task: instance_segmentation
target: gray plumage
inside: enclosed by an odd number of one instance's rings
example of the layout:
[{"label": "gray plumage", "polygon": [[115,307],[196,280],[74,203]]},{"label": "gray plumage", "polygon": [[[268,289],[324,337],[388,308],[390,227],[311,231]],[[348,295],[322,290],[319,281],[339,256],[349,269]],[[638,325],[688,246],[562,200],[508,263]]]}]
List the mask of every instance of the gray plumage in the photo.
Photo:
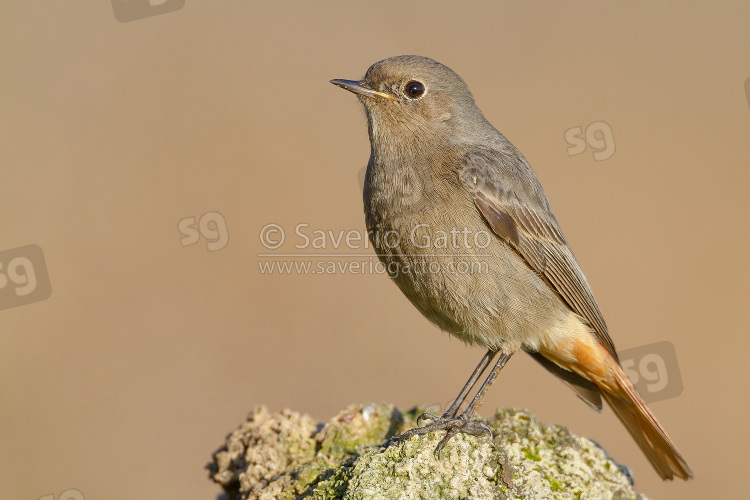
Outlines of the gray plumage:
[{"label": "gray plumage", "polygon": [[[600,409],[603,395],[662,477],[692,477],[692,472],[621,370],[606,324],[584,275],[560,229],[540,182],[522,154],[484,118],[465,82],[448,67],[419,55],[388,58],[371,66],[362,81],[332,80],[336,84],[357,94],[365,108],[371,147],[364,188],[365,221],[376,251],[398,287],[423,315],[442,329],[468,343],[487,346],[489,359],[498,351],[506,353],[463,416],[456,413],[467,391],[463,391],[443,417],[426,416],[438,422],[422,429],[448,431],[444,441],[457,432],[482,433],[481,424],[467,423],[476,403],[512,352],[523,349],[565,382],[593,408]],[[434,244],[443,233],[473,235],[457,244]],[[467,385],[470,389],[489,361],[482,362]],[[487,245],[476,245],[478,234]],[[424,433],[415,429],[404,436]],[[450,272],[459,268],[474,272]]]}]

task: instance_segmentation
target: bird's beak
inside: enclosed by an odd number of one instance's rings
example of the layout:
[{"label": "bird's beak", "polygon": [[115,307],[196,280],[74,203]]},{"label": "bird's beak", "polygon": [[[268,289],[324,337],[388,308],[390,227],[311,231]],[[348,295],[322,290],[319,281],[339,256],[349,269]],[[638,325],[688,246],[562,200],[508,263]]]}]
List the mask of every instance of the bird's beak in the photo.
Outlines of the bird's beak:
[{"label": "bird's beak", "polygon": [[395,97],[386,93],[370,89],[364,86],[364,81],[355,81],[340,79],[334,79],[329,82],[340,87],[356,94],[365,96],[386,98],[391,100],[395,100]]}]

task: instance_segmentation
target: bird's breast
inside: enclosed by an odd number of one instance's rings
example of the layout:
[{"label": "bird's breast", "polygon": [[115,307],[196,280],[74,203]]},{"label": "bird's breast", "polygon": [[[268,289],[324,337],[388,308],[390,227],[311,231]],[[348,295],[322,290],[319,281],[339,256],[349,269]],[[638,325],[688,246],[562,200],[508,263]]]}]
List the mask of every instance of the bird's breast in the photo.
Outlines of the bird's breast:
[{"label": "bird's breast", "polygon": [[378,165],[371,161],[367,171],[364,194],[366,222],[370,239],[386,272],[423,315],[442,329],[468,342],[497,347],[505,341],[517,346],[537,343],[564,314],[564,305],[506,242],[494,234],[481,216],[467,190],[447,177],[424,175],[423,165],[408,164]]},{"label": "bird's breast", "polygon": [[412,303],[430,320],[445,330],[458,335],[467,329],[458,310],[467,310],[469,297],[475,296],[478,282],[485,281],[480,288],[488,288],[487,297],[494,296],[496,287],[487,281],[488,265],[485,258],[487,247],[497,245],[496,239],[482,220],[467,193],[454,184],[415,172],[415,165],[393,165],[389,167],[370,163],[365,183],[364,200],[367,228],[371,242],[388,274]]}]

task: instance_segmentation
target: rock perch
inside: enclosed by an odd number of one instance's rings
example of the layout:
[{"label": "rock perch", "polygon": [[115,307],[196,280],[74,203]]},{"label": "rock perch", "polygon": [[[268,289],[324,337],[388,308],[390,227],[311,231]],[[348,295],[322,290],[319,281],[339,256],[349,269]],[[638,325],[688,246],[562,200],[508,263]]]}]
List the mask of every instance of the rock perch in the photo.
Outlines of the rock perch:
[{"label": "rock perch", "polygon": [[223,487],[227,500],[248,499],[474,499],[529,499],[622,500],[647,498],[634,492],[626,469],[615,462],[593,441],[570,434],[566,428],[542,423],[526,411],[514,409],[498,410],[495,415],[484,420],[493,431],[494,439],[459,434],[448,443],[437,461],[433,452],[443,433],[414,437],[401,444],[386,448],[382,445],[389,437],[415,426],[415,419],[424,409],[402,412],[389,404],[352,405],[325,424],[319,424],[309,416],[286,410],[271,415],[264,407],[256,408],[239,427],[231,433],[208,465],[211,479]]}]

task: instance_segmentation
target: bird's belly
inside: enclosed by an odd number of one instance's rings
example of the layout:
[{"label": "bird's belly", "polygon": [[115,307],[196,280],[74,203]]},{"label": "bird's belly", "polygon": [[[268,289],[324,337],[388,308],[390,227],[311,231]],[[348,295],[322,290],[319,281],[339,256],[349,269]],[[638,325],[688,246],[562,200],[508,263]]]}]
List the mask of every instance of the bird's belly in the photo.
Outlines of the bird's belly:
[{"label": "bird's belly", "polygon": [[502,240],[492,233],[478,214],[474,217],[460,218],[445,210],[432,212],[421,212],[399,217],[380,218],[376,227],[369,227],[371,239],[380,259],[391,277],[405,295],[425,317],[442,329],[469,343],[498,348],[507,343],[515,347],[535,348],[569,313],[563,303],[526,263]]}]

